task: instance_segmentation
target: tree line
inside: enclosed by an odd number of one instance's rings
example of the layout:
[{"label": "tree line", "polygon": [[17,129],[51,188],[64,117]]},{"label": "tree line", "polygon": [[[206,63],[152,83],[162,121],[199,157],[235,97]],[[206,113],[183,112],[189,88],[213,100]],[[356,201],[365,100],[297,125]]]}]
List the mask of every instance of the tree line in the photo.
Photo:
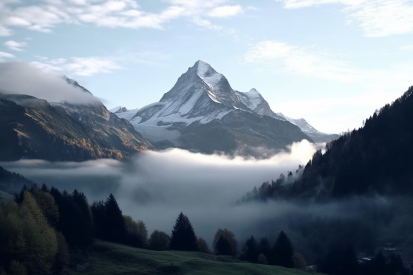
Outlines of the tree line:
[{"label": "tree line", "polygon": [[[29,190],[25,185],[15,196],[15,200],[7,203],[0,201],[0,274],[42,274],[61,270],[70,263],[72,254],[81,253],[86,256],[95,239],[119,243],[145,249],[159,250],[199,251],[203,253],[236,257],[242,260],[255,263],[279,265],[291,268],[297,266],[291,243],[285,233],[281,232],[275,244],[271,246],[267,239],[263,239],[257,244],[253,236],[248,239],[242,249],[238,250],[238,243],[233,232],[227,229],[218,229],[213,239],[212,252],[205,240],[197,236],[188,217],[181,212],[178,216],[172,230],[171,234],[156,230],[149,236],[144,221],[135,221],[130,217],[123,214],[114,196],[110,194],[106,200],[89,203],[85,194],[75,189],[72,193],[62,192],[54,187],[50,188],[43,184],[41,188],[34,184]],[[302,258],[300,267],[305,268]]]}]

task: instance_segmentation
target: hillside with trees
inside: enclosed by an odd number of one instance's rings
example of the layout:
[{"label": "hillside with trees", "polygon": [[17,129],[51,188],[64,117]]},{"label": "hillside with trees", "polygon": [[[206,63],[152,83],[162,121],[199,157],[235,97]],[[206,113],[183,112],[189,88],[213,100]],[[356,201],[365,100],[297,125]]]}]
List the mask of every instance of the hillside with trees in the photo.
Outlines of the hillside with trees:
[{"label": "hillside with trees", "polygon": [[392,103],[386,105],[365,120],[363,127],[343,134],[337,139],[327,143],[324,155],[320,149],[314,155],[304,168],[300,166],[296,173],[289,172],[287,176],[281,175],[279,179],[270,183],[265,183],[245,196],[242,201],[257,200],[265,200],[269,198],[312,199],[324,200],[331,198],[341,198],[353,196],[394,195],[413,195],[413,172],[411,168],[413,164],[413,126],[413,87],[411,87],[403,95]]},{"label": "hillside with trees", "polygon": [[90,271],[90,252],[97,240],[107,241],[138,248],[156,251],[172,250],[177,251],[200,252],[212,257],[229,257],[231,263],[245,261],[265,265],[275,265],[291,268],[295,267],[306,268],[302,264],[298,266],[294,265],[292,244],[283,231],[276,242],[272,247],[266,239],[256,245],[253,237],[247,241],[242,250],[238,249],[239,245],[234,233],[227,229],[218,229],[215,235],[212,248],[213,256],[208,244],[204,239],[198,237],[188,217],[182,213],[179,214],[170,234],[155,229],[149,237],[144,221],[135,221],[129,216],[123,214],[114,196],[110,194],[106,200],[90,203],[84,194],[75,189],[72,193],[62,192],[54,187],[50,188],[43,184],[40,189],[35,183],[30,189],[24,186],[11,202],[0,202],[0,274],[34,274],[55,273],[70,267],[85,271]]}]

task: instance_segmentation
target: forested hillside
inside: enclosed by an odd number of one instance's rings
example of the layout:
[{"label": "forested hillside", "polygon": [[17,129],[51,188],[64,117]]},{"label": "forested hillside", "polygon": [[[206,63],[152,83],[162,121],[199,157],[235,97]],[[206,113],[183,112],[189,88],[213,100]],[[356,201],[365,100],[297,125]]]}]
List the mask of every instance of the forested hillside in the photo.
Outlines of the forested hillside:
[{"label": "forested hillside", "polygon": [[271,184],[265,183],[259,188],[246,196],[243,200],[250,200],[282,197],[283,198],[318,198],[318,199],[347,197],[353,195],[404,195],[413,195],[413,172],[411,168],[413,164],[413,86],[392,104],[386,105],[376,112],[365,121],[363,127],[343,134],[337,139],[328,143],[324,155],[320,150],[315,153],[313,157],[305,166],[303,171],[298,171],[296,176],[292,177],[294,173],[286,177],[282,176]]}]

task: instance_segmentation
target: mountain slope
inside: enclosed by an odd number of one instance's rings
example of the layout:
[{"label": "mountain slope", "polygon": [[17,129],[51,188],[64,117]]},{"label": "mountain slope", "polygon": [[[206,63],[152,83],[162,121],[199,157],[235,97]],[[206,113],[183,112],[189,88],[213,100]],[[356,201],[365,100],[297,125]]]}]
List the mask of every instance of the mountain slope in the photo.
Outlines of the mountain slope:
[{"label": "mountain slope", "polygon": [[134,153],[146,149],[151,146],[133,127],[130,123],[109,112],[102,103],[98,103],[87,105],[74,105],[66,103],[52,103],[25,95],[0,95],[0,130],[2,134],[0,138],[0,160],[5,161],[17,160],[21,158],[40,159],[55,161],[80,161],[99,158],[112,158],[121,159],[130,157]]},{"label": "mountain slope", "polygon": [[[269,149],[267,153],[285,149],[293,142],[297,142],[303,139],[312,140],[297,127],[282,117],[272,112],[268,104],[255,89],[247,93],[242,93],[233,89],[226,78],[221,74],[217,72],[208,64],[202,61],[198,61],[182,75],[172,89],[162,97],[160,101],[139,109],[130,121],[138,132],[160,148],[176,147],[206,153],[221,152],[232,154],[262,156],[256,149]],[[119,117],[123,116],[118,109],[116,113]]]},{"label": "mountain slope", "polygon": [[0,190],[6,192],[10,193],[8,194],[13,194],[20,191],[23,186],[25,186],[29,188],[34,184],[36,184],[32,181],[27,179],[21,175],[17,173],[11,172],[7,170],[0,166]]}]

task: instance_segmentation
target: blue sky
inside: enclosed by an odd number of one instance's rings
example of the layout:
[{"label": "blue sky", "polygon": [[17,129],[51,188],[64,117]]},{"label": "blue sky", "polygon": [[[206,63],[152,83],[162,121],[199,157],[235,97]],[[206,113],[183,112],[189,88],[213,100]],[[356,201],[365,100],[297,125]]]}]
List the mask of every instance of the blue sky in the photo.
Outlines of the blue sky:
[{"label": "blue sky", "polygon": [[121,105],[130,108],[139,108],[159,100],[175,83],[178,77],[199,59],[206,61],[227,77],[233,88],[245,92],[254,87],[263,95],[275,112],[281,112],[293,118],[303,117],[316,128],[325,132],[337,133],[360,126],[363,120],[383,105],[397,99],[413,82],[413,0],[408,0],[209,0],[0,0],[0,62],[17,60],[32,63],[44,69],[65,74],[74,79],[104,101],[108,108]]}]

